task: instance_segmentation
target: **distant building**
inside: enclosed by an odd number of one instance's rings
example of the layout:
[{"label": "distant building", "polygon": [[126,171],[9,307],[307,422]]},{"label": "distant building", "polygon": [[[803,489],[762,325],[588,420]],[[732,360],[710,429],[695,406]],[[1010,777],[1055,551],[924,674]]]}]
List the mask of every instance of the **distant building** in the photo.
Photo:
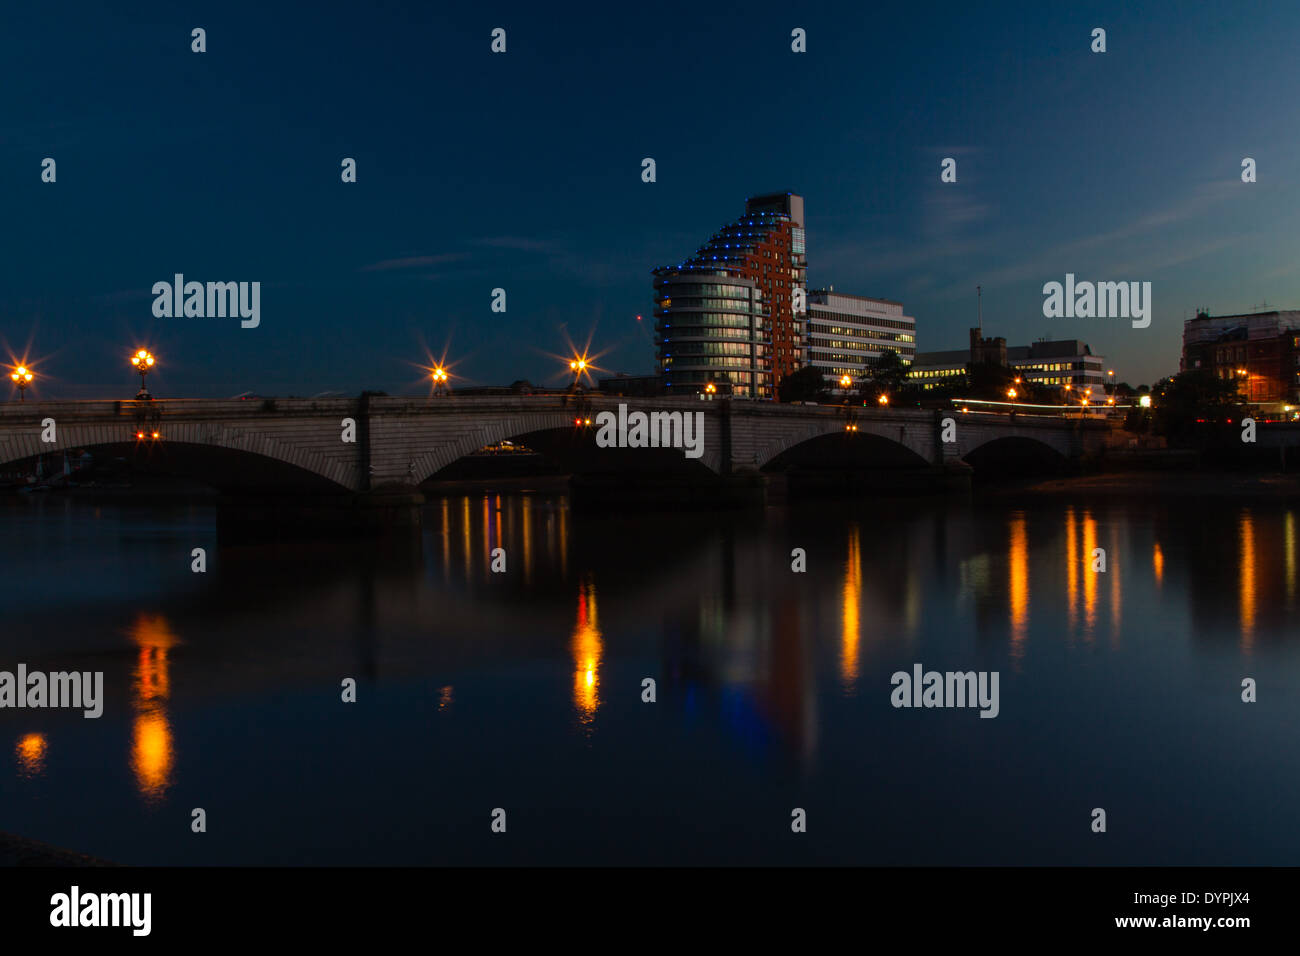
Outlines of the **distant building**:
[{"label": "distant building", "polygon": [[1033,384],[1062,388],[1066,386],[1103,388],[1108,382],[1103,356],[1093,354],[1089,346],[1080,340],[1041,340],[1026,346],[1007,347],[1004,337],[984,338],[978,329],[970,329],[970,348],[950,351],[917,353],[908,380],[926,389],[941,388],[962,381],[971,364],[990,363],[1009,367],[1019,373],[1024,380]]},{"label": "distant building", "polygon": [[657,375],[641,376],[631,376],[624,374],[619,374],[611,378],[600,379],[597,384],[600,392],[609,395],[631,397],[645,397],[661,394],[663,390],[663,382],[661,377]]},{"label": "distant building", "polygon": [[568,388],[550,388],[542,386],[536,386],[526,380],[517,380],[508,386],[457,386],[452,389],[452,394],[459,396],[496,396],[546,394],[564,394]]},{"label": "distant building", "polygon": [[827,290],[809,290],[806,341],[807,364],[821,369],[828,383],[836,387],[841,376],[847,374],[856,379],[865,376],[873,364],[888,350],[896,351],[904,363],[910,365],[915,357],[915,318],[905,315],[902,303],[835,292],[832,287]]},{"label": "distant building", "polygon": [[1214,317],[1202,312],[1184,323],[1183,347],[1180,370],[1185,371],[1200,369],[1212,371],[1218,378],[1236,380],[1240,393],[1246,401],[1256,403],[1300,403],[1300,311],[1275,311]]}]

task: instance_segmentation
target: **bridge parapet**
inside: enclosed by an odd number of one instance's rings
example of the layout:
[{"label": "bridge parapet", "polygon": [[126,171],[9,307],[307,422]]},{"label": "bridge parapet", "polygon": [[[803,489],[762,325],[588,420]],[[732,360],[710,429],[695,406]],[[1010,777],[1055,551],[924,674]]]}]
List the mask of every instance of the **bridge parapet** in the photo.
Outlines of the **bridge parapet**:
[{"label": "bridge parapet", "polygon": [[[181,399],[7,403],[0,405],[0,464],[57,450],[134,444],[145,420],[151,435],[155,422],[161,441],[255,455],[298,468],[342,491],[366,491],[390,485],[414,485],[467,454],[504,440],[573,428],[575,418],[595,421],[602,411],[700,413],[703,423],[703,455],[695,462],[721,475],[760,470],[785,452],[805,442],[844,431],[850,416],[857,435],[884,438],[913,452],[920,464],[945,465],[1000,437],[1028,438],[1046,444],[1068,458],[1079,456],[1104,444],[1108,426],[1103,422],[1042,416],[941,412],[932,410],[821,405],[794,406],[730,399],[703,401],[690,397],[634,398],[587,393],[538,395],[328,398]],[[42,442],[43,422],[54,419],[56,441]],[[944,420],[953,419],[956,441],[942,442]]]}]

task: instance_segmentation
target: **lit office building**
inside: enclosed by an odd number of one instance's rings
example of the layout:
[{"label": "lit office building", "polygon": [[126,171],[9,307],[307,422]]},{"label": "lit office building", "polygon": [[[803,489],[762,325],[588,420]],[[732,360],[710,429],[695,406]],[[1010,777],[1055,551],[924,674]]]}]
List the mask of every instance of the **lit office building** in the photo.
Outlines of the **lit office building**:
[{"label": "lit office building", "polygon": [[904,314],[902,304],[894,301],[837,293],[832,287],[826,290],[813,290],[808,293],[807,342],[807,364],[820,368],[828,384],[838,388],[840,377],[846,374],[857,380],[867,376],[871,368],[886,351],[892,350],[898,353],[903,362],[910,365],[915,356],[915,319]]},{"label": "lit office building", "polygon": [[908,380],[927,390],[947,387],[963,383],[970,364],[990,363],[1014,369],[1025,381],[1042,386],[1103,389],[1109,383],[1104,357],[1093,354],[1087,344],[1079,340],[1040,340],[1027,346],[1007,347],[1003,337],[984,338],[979,329],[970,329],[971,344],[968,349],[917,353]]}]

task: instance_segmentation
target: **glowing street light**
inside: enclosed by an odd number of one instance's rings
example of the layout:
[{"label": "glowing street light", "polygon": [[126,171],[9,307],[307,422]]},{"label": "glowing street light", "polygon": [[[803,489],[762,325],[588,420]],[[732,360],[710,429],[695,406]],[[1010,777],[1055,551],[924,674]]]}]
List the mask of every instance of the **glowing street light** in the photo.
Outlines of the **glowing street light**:
[{"label": "glowing street light", "polygon": [[34,378],[34,374],[29,369],[22,365],[18,365],[11,374],[10,378],[18,387],[20,394],[20,402],[25,401],[25,389],[30,385]]},{"label": "glowing street light", "polygon": [[569,368],[573,375],[573,380],[570,386],[571,391],[576,391],[580,389],[582,376],[586,374],[589,366],[584,356],[575,356],[575,357],[569,361]]},{"label": "glowing street light", "polygon": [[879,405],[886,406],[889,404],[889,397],[887,393],[882,393],[877,400]]},{"label": "glowing street light", "polygon": [[147,349],[139,349],[130,359],[131,363],[139,373],[141,377],[141,388],[136,399],[152,399],[145,385],[145,377],[154,366],[156,361],[154,356]]},{"label": "glowing street light", "polygon": [[1008,398],[1014,400],[1017,396],[1017,391],[1013,388],[1009,388],[1006,393]]},{"label": "glowing street light", "polygon": [[1150,394],[1144,394],[1139,397],[1139,405],[1143,408],[1150,408],[1152,404],[1152,400]]},{"label": "glowing street light", "polygon": [[435,395],[446,394],[449,390],[448,384],[449,380],[449,376],[446,370],[443,366],[439,365],[434,367],[431,372],[431,376]]},{"label": "glowing street light", "polygon": [[850,388],[852,384],[852,379],[847,373],[841,376],[839,381],[840,387],[846,389]]}]

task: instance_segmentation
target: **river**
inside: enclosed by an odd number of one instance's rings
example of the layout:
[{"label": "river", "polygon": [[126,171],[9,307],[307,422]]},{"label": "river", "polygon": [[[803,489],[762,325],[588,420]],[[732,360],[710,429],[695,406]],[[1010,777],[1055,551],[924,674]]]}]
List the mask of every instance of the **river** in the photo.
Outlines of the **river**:
[{"label": "river", "polygon": [[[225,541],[209,504],[98,504],[50,495],[1,500],[0,670],[103,671],[105,702],[98,720],[70,710],[0,709],[0,829],[126,864],[1295,864],[1300,848],[1290,811],[1300,794],[1300,637],[1296,625],[1299,508],[1285,503],[1187,499],[988,498],[795,505],[732,513],[579,515],[562,494],[477,492],[430,501],[418,531],[394,539]],[[978,707],[894,707],[891,674],[928,670],[998,674],[998,716],[982,719]],[[1243,702],[1243,679],[1256,681],[1257,702]],[[207,832],[192,832],[194,809],[204,810]],[[206,571],[193,571],[195,548],[205,549]],[[345,680],[356,681],[355,703],[343,701]],[[1106,831],[1093,832],[1096,808],[1105,810]]]}]

